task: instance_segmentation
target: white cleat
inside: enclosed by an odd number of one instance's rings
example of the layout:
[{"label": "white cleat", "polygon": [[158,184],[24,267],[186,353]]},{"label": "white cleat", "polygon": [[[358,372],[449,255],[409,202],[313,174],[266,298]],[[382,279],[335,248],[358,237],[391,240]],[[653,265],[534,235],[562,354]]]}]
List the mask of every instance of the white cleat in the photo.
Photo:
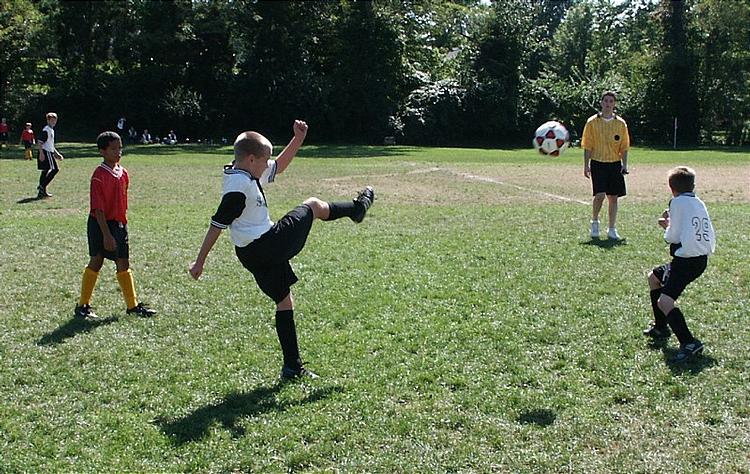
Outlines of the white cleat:
[{"label": "white cleat", "polygon": [[592,220],[591,223],[591,238],[597,239],[600,237],[599,222],[598,220]]},{"label": "white cleat", "polygon": [[616,228],[609,228],[607,234],[609,239],[612,240],[621,240],[621,238]]}]

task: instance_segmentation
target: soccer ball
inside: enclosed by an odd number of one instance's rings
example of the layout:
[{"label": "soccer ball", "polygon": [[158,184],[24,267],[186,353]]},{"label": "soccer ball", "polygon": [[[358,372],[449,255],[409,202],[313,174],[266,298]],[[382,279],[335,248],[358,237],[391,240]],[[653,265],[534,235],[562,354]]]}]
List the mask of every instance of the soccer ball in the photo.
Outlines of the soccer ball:
[{"label": "soccer ball", "polygon": [[555,157],[559,156],[568,148],[570,141],[570,135],[566,128],[560,123],[556,121],[548,121],[543,124],[536,130],[533,142],[534,147],[538,150],[540,154]]}]

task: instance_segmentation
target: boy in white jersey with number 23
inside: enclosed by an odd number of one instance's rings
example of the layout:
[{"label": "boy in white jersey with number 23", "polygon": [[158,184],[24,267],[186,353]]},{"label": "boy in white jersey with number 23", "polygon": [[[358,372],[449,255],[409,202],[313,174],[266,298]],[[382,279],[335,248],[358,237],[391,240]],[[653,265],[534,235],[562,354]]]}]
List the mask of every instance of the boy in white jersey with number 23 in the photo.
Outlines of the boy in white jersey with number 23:
[{"label": "boy in white jersey with number 23", "polygon": [[229,228],[237,257],[246,269],[252,273],[260,289],[276,303],[276,329],[283,354],[282,380],[304,377],[317,378],[315,374],[304,367],[300,357],[293,314],[294,307],[291,286],[298,281],[289,261],[303,249],[314,219],[328,221],[346,217],[357,223],[361,222],[375,198],[374,190],[369,185],[351,201],[339,202],[326,202],[312,196],[274,223],[271,221],[263,187],[275,182],[275,177],[288,167],[305,139],[308,127],[305,122],[298,120],[293,123],[294,137],[275,159],[271,159],[272,146],[269,140],[259,133],[250,131],[241,133],[234,142],[234,163],[224,169],[223,198],[212,219],[196,260],[190,266],[190,274],[196,280],[202,274],[206,258],[223,230]]}]

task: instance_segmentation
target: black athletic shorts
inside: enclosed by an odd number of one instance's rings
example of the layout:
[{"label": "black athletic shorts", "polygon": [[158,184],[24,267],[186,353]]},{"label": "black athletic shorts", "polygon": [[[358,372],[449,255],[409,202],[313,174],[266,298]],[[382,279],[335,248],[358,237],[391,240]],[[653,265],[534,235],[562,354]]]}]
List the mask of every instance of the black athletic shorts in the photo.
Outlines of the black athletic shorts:
[{"label": "black athletic shorts", "polygon": [[87,229],[89,252],[91,257],[100,255],[110,260],[123,259],[129,259],[129,241],[127,224],[123,224],[116,221],[107,221],[108,228],[115,240],[117,246],[115,251],[109,251],[104,248],[103,235],[97,221],[93,216],[89,215],[87,223]]},{"label": "black athletic shorts", "polygon": [[260,289],[278,304],[289,295],[291,286],[299,280],[291,268],[289,260],[298,254],[304,247],[314,219],[312,209],[306,205],[300,205],[285,215],[270,229],[259,238],[244,247],[235,247],[236,254],[242,265],[252,273]]},{"label": "black athletic shorts", "polygon": [[624,176],[622,173],[622,164],[620,161],[609,163],[600,162],[595,160],[590,160],[591,178],[593,190],[593,195],[601,193],[622,197],[626,195],[626,188]]},{"label": "black athletic shorts", "polygon": [[41,153],[47,158],[43,161],[37,159],[37,166],[38,170],[54,170],[58,169],[58,166],[55,157],[54,153],[46,150],[42,150]]},{"label": "black athletic shorts", "polygon": [[0,132],[0,141],[8,141],[8,133],[6,132]]},{"label": "black athletic shorts", "polygon": [[663,285],[661,292],[677,300],[688,284],[698,278],[705,270],[707,266],[708,256],[702,256],[686,258],[680,257],[674,257],[672,262],[660,266],[653,269],[653,273]]}]

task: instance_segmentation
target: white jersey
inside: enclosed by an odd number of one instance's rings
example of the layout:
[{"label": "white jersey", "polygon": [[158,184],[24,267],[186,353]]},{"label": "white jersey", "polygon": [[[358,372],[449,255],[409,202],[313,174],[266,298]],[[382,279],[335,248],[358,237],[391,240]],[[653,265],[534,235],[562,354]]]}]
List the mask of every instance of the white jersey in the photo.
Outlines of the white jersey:
[{"label": "white jersey", "polygon": [[42,144],[42,148],[46,151],[51,152],[55,152],[55,133],[53,128],[47,125],[42,129],[42,136],[43,138],[46,131],[46,140]]},{"label": "white jersey", "polygon": [[236,247],[244,247],[267,232],[274,224],[271,220],[262,186],[272,183],[275,178],[277,168],[275,160],[268,160],[268,166],[259,179],[254,178],[249,172],[240,169],[229,168],[224,171],[223,196],[232,193],[242,193],[244,197],[244,204],[241,214],[228,224],[219,222],[216,217],[210,222],[213,226],[223,229],[229,227],[232,241]]},{"label": "white jersey", "polygon": [[669,206],[670,223],[665,232],[664,238],[668,243],[681,245],[674,253],[674,256],[686,258],[706,255],[710,255],[715,251],[716,245],[715,232],[705,204],[692,193],[682,193],[672,199]]}]

